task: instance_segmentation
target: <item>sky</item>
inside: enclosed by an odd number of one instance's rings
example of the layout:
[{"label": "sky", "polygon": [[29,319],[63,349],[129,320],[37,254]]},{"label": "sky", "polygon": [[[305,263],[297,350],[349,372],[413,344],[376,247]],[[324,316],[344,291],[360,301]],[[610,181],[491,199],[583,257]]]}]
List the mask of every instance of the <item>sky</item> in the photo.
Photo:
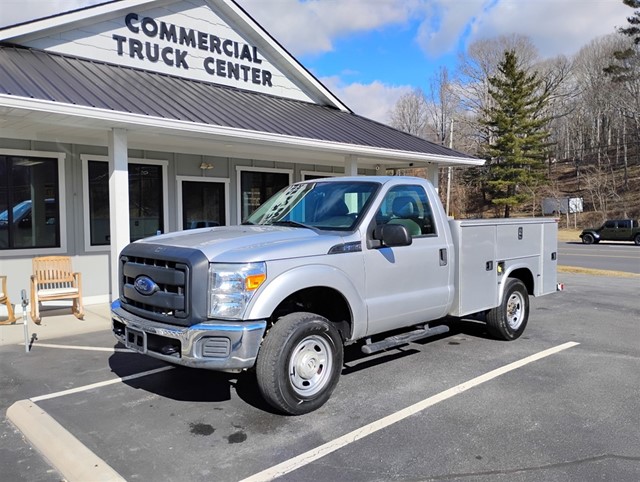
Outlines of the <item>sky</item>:
[{"label": "sky", "polygon": [[[627,26],[626,18],[634,12],[619,0],[236,0],[240,5],[309,70],[356,113],[383,122],[388,122],[390,111],[401,96],[416,88],[427,89],[431,77],[441,66],[453,70],[459,53],[476,40],[516,33],[529,36],[543,58],[574,54],[595,38],[615,32],[616,28]],[[0,26],[9,25],[97,3],[105,0],[0,0]]]}]

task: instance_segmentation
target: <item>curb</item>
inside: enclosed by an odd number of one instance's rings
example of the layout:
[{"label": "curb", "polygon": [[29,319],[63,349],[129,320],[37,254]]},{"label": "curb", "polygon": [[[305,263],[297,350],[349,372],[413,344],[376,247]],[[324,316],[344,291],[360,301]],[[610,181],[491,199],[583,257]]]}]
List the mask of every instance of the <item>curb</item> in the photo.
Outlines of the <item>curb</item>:
[{"label": "curb", "polygon": [[111,482],[127,482],[124,478],[84,445],[46,412],[29,400],[21,400],[11,405],[7,410],[7,419],[13,423],[22,433],[32,446],[37,449],[62,476],[66,480],[70,482],[80,481]]}]

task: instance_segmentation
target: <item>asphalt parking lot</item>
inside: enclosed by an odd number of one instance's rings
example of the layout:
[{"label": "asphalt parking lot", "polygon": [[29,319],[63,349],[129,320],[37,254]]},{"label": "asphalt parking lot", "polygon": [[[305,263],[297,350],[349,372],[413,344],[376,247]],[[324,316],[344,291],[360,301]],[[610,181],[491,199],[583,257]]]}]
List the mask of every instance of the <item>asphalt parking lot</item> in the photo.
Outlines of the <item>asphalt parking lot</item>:
[{"label": "asphalt parking lot", "polygon": [[[281,474],[278,480],[369,481],[412,480],[509,481],[640,480],[640,278],[614,278],[560,273],[566,291],[533,300],[529,325],[522,338],[512,343],[488,339],[482,324],[472,319],[453,324],[450,334],[364,358],[355,347],[348,351],[342,378],[330,401],[318,411],[298,418],[275,415],[260,399],[250,374],[236,376],[170,366],[123,350],[106,329],[52,340],[36,340],[29,355],[19,344],[0,345],[0,400],[4,411],[16,403],[28,403],[47,414],[127,481],[209,481],[270,480]],[[9,420],[4,419],[0,441],[0,461],[4,481],[57,481],[63,478],[23,436]],[[157,369],[162,370],[132,379],[117,380]]]}]

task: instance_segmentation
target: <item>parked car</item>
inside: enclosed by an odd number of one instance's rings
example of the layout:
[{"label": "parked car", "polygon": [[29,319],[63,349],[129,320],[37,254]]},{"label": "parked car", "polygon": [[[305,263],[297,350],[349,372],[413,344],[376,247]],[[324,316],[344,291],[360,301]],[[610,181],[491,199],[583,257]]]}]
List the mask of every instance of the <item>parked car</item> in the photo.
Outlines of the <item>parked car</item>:
[{"label": "parked car", "polygon": [[640,227],[637,220],[627,219],[622,219],[618,220],[608,220],[601,226],[597,228],[585,228],[579,236],[584,244],[593,244],[602,241],[633,241],[636,245],[640,245]]}]

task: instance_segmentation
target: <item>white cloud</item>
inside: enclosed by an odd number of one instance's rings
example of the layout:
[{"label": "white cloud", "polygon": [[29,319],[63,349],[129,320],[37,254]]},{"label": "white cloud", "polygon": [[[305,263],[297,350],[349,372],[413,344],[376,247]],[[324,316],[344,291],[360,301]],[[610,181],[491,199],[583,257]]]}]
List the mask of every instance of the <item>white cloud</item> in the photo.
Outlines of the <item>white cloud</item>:
[{"label": "white cloud", "polygon": [[320,79],[322,83],[350,108],[356,113],[364,117],[384,123],[389,123],[389,114],[394,107],[401,96],[415,89],[410,86],[390,86],[378,81],[368,84],[356,83],[346,84],[337,76],[331,77],[324,77]]},{"label": "white cloud", "polygon": [[436,57],[441,53],[453,51],[460,37],[466,37],[466,42],[516,33],[529,36],[537,47],[543,57],[552,57],[560,54],[572,55],[594,38],[614,32],[617,27],[626,25],[626,17],[632,14],[633,10],[623,4],[621,0],[538,0],[534,1],[514,0],[434,0],[429,10],[424,10],[425,16],[419,29],[418,40],[424,51],[431,56]]},{"label": "white cloud", "polygon": [[404,24],[425,0],[331,0],[327,1],[271,0],[238,0],[241,5],[268,31],[291,52],[296,56],[308,54],[315,54],[331,51],[336,38],[358,32],[366,32],[392,24]]},{"label": "white cloud", "polygon": [[96,4],[105,2],[105,0],[2,0],[2,15],[0,18],[0,27],[5,26],[13,25],[34,19],[47,17],[48,16],[66,12]]}]

